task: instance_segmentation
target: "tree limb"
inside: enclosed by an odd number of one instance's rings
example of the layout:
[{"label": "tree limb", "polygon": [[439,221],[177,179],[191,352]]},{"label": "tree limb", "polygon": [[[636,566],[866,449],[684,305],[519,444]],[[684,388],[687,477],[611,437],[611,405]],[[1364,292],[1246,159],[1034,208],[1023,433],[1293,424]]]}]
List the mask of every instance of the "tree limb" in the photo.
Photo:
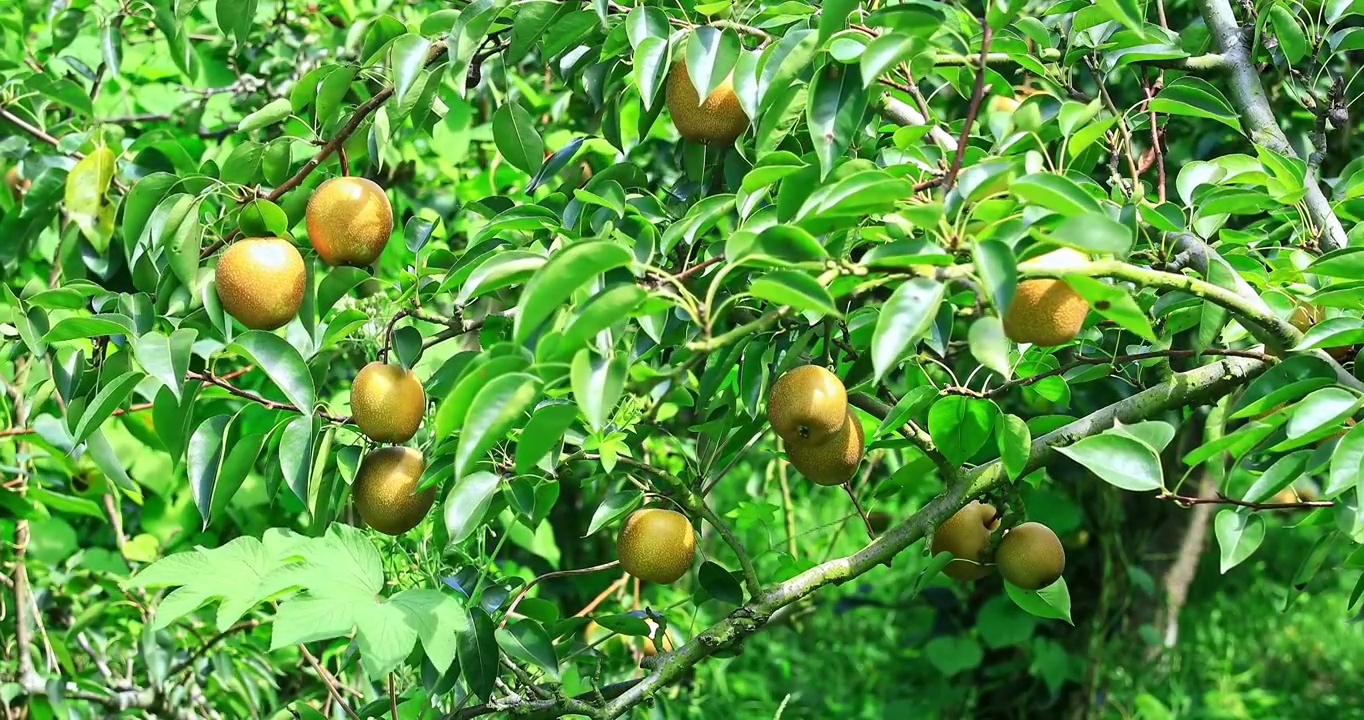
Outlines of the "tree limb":
[{"label": "tree limb", "polygon": [[[897,525],[853,555],[826,562],[769,589],[674,652],[664,656],[646,678],[600,709],[600,718],[616,718],[670,684],[698,662],[758,631],[776,610],[800,600],[825,586],[849,581],[886,562],[924,536],[969,500],[1008,480],[999,459],[977,467],[949,484],[949,488],[904,522]],[[1229,358],[1174,376],[1156,386],[1101,409],[1035,440],[1030,448],[1025,471],[1036,469],[1055,458],[1057,448],[1111,428],[1115,421],[1133,423],[1170,409],[1210,401],[1253,379],[1269,367],[1266,363],[1246,358]]]},{"label": "tree limb", "polygon": [[[1253,142],[1285,156],[1300,159],[1282,131],[1266,96],[1259,72],[1252,59],[1243,34],[1228,0],[1198,0],[1200,11],[1226,63],[1228,80],[1232,94],[1231,100],[1241,116],[1242,124]],[[1318,241],[1323,251],[1339,250],[1348,244],[1346,234],[1328,199],[1321,189],[1314,168],[1309,166],[1305,180],[1307,194],[1302,200],[1319,233]]]}]

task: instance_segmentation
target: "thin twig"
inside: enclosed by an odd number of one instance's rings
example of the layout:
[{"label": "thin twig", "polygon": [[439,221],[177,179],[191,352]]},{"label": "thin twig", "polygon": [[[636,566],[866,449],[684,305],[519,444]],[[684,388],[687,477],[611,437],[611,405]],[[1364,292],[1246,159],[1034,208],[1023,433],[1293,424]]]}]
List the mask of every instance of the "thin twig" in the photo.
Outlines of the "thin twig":
[{"label": "thin twig", "polygon": [[[312,409],[301,409],[289,403],[271,400],[251,391],[236,387],[222,378],[207,372],[192,371],[187,373],[187,377],[205,382],[223,389],[233,395],[261,405],[267,408],[305,413]],[[340,424],[349,424],[352,420],[348,417],[335,415],[324,409],[320,409],[316,413],[327,421]]]},{"label": "thin twig", "polygon": [[192,667],[194,663],[218,643],[233,634],[256,627],[261,623],[258,619],[253,619],[240,622],[223,631],[218,633],[201,645],[183,661],[177,665],[168,673],[168,677],[173,677]]},{"label": "thin twig", "polygon": [[1155,497],[1164,500],[1170,500],[1182,506],[1210,505],[1228,505],[1247,508],[1254,510],[1308,510],[1333,507],[1337,504],[1333,501],[1264,502],[1250,502],[1229,497],[1220,493],[1212,497],[1200,497],[1181,495],[1165,492]]},{"label": "thin twig", "polygon": [[504,627],[522,600],[531,589],[542,581],[554,578],[589,574],[617,567],[621,564],[618,559],[610,562],[586,568],[557,571],[551,572],[535,577],[521,588],[508,607],[502,620],[499,624],[499,628]]},{"label": "thin twig", "polygon": [[978,114],[984,92],[988,53],[993,31],[988,22],[982,22],[982,35],[979,66],[977,72],[965,122],[961,131],[951,165],[941,184],[945,190],[950,190],[961,167],[972,127]]},{"label": "thin twig", "polygon": [[868,515],[857,498],[850,481],[842,485],[853,504],[856,511],[863,521],[867,532],[870,539],[875,539],[876,533]]},{"label": "thin twig", "polygon": [[797,536],[792,498],[790,491],[789,475],[786,461],[779,459],[776,461],[778,478],[782,496],[788,551],[793,559],[798,557]]},{"label": "thin twig", "polygon": [[391,720],[398,720],[397,696],[395,690],[394,674],[390,672],[387,679],[388,688],[388,692],[390,699]]},{"label": "thin twig", "polygon": [[1158,358],[1184,358],[1202,355],[1247,358],[1271,363],[1277,360],[1274,356],[1254,351],[1223,348],[1214,348],[1201,351],[1187,350],[1163,350],[1114,356],[1081,357],[1052,369],[1033,375],[1014,379],[987,391],[976,391],[963,386],[945,386],[940,392],[944,394],[957,395],[982,399],[997,399],[1015,388],[1030,386],[1047,378],[1062,375],[1080,366],[1115,364]]},{"label": "thin twig", "polygon": [[352,720],[361,720],[360,716],[355,712],[345,700],[339,688],[339,682],[306,647],[303,643],[299,643],[297,646],[309,664],[318,674],[326,686],[334,702],[338,704],[345,714]]},{"label": "thin twig", "polygon": [[582,617],[588,615],[598,607],[605,599],[618,590],[632,577],[627,573],[623,573],[620,578],[612,583],[572,617]]}]

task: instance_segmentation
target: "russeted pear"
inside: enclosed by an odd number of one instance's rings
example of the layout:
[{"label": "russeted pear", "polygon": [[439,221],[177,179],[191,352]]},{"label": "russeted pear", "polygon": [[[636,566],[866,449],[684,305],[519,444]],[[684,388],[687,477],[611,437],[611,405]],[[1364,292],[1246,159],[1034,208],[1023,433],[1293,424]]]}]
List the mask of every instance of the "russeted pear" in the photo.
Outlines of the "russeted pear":
[{"label": "russeted pear", "polygon": [[417,486],[425,467],[423,454],[414,448],[399,446],[386,446],[371,451],[362,460],[355,476],[351,491],[355,507],[361,519],[372,528],[389,535],[400,535],[417,526],[425,516],[434,502],[436,491],[435,486],[418,492]]},{"label": "russeted pear", "polygon": [[[1050,278],[1031,278],[1018,283],[1013,301],[1002,320],[1006,336],[1017,343],[1029,343],[1041,346],[1053,346],[1067,343],[1074,339],[1081,329],[1089,309],[1088,303],[1063,280]],[[1068,248],[1061,248],[1021,263],[1020,267],[1055,268],[1087,262],[1087,257],[1081,252]]]},{"label": "russeted pear", "polygon": [[685,60],[679,60],[672,66],[666,81],[666,102],[675,127],[683,138],[695,142],[728,144],[734,142],[749,126],[749,119],[745,113],[734,90],[731,77],[727,77],[701,101],[698,91],[689,77]]},{"label": "russeted pear", "polygon": [[1001,540],[995,554],[995,561],[1001,575],[1010,583],[1026,590],[1039,590],[1053,584],[1062,576],[1065,566],[1065,553],[1059,538],[1050,528],[1035,522],[1026,522],[1008,531]]},{"label": "russeted pear", "polygon": [[667,584],[678,580],[690,569],[695,549],[693,528],[689,520],[681,513],[663,508],[643,508],[630,514],[623,523],[617,542],[617,550],[622,568],[632,576],[642,580]]},{"label": "russeted pear", "polygon": [[818,484],[827,486],[840,485],[851,480],[863,456],[865,448],[864,428],[850,409],[845,409],[845,421],[842,429],[827,441],[819,444],[811,444],[807,442],[788,442],[786,449],[787,456],[793,467],[804,476]]},{"label": "russeted pear", "polygon": [[413,372],[396,365],[375,361],[366,365],[354,378],[351,390],[351,405],[353,418],[363,434],[376,442],[387,443],[405,443],[414,436],[425,414],[426,399],[422,385]]},{"label": "russeted pear", "polygon": [[767,405],[767,417],[772,428],[790,447],[798,444],[819,445],[840,434],[848,417],[847,391],[840,379],[827,369],[814,365],[803,365],[784,373],[773,385],[769,393]]},{"label": "russeted pear", "polygon": [[347,265],[362,267],[372,265],[382,253],[393,231],[393,214],[391,205],[382,188],[369,179],[354,177],[336,177],[323,182],[313,193],[308,202],[306,213],[306,224],[310,242],[324,261],[331,266]]},{"label": "russeted pear", "polygon": [[973,500],[940,525],[934,533],[931,548],[932,555],[949,551],[954,557],[944,569],[944,573],[955,580],[972,581],[985,577],[993,570],[993,566],[986,564],[983,555],[990,543],[990,535],[999,525],[996,509],[992,506]]},{"label": "russeted pear", "polygon": [[229,245],[218,260],[215,281],[217,294],[222,307],[248,329],[271,330],[284,326],[296,316],[303,300],[306,281],[306,269],[301,255],[293,244],[281,238],[245,238]]}]

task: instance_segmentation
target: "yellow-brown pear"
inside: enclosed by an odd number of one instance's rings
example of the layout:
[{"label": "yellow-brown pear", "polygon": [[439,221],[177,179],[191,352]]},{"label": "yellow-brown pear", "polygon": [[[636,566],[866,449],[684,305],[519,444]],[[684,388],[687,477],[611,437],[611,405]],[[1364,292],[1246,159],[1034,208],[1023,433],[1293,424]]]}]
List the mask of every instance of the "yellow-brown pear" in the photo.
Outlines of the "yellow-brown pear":
[{"label": "yellow-brown pear", "polygon": [[363,267],[373,264],[383,252],[393,230],[393,215],[391,205],[382,188],[368,179],[355,177],[336,177],[323,182],[313,193],[309,200],[306,212],[306,224],[310,241],[322,259],[330,266],[346,265]]},{"label": "yellow-brown pear", "polygon": [[804,365],[786,372],[773,385],[768,396],[767,413],[770,426],[790,447],[798,444],[821,445],[841,432],[848,416],[846,388],[838,377],[823,367],[812,365]]},{"label": "yellow-brown pear", "polygon": [[804,442],[788,443],[786,451],[792,466],[804,476],[818,484],[829,486],[843,484],[851,480],[862,458],[865,447],[864,429],[850,409],[846,409],[844,426],[836,435],[823,443],[815,445]]},{"label": "yellow-brown pear", "polygon": [[248,329],[271,330],[284,326],[295,317],[302,303],[306,280],[306,269],[301,255],[293,244],[283,238],[244,238],[229,246],[219,259],[215,279],[218,298],[224,309]]},{"label": "yellow-brown pear", "polygon": [[668,584],[676,581],[689,571],[694,555],[695,541],[692,525],[682,513],[662,508],[643,508],[632,513],[625,519],[617,541],[617,549],[622,568],[632,576],[641,580]]},{"label": "yellow-brown pear", "polygon": [[[1074,339],[1081,329],[1089,309],[1088,303],[1063,280],[1048,278],[1032,278],[1019,283],[1012,303],[1002,320],[1005,334],[1016,343],[1029,343],[1041,346],[1053,346],[1067,343]],[[1069,248],[1061,248],[1020,264],[1020,267],[1055,268],[1086,262],[1087,258],[1083,253]]]},{"label": "yellow-brown pear", "polygon": [[1034,522],[1026,522],[1005,533],[996,551],[995,561],[1003,578],[1015,586],[1028,590],[1039,590],[1052,584],[1062,576],[1065,566],[1065,555],[1063,547],[1056,534],[1047,526]]},{"label": "yellow-brown pear", "polygon": [[420,425],[426,410],[426,399],[422,385],[413,372],[396,365],[376,361],[368,364],[356,375],[351,387],[351,405],[353,417],[361,432],[372,440],[382,443],[404,443],[413,437]]},{"label": "yellow-brown pear", "polygon": [[389,535],[401,535],[418,525],[432,506],[437,491],[433,486],[417,493],[417,486],[425,467],[423,455],[416,449],[399,446],[389,446],[373,450],[365,456],[357,470],[351,490],[356,510],[363,521],[372,528]]},{"label": "yellow-brown pear", "polygon": [[701,101],[698,91],[688,75],[685,60],[678,60],[672,67],[667,78],[666,89],[666,103],[675,126],[682,137],[693,142],[728,144],[734,142],[749,126],[749,119],[742,108],[733,88],[732,76],[726,78]]},{"label": "yellow-brown pear", "polygon": [[940,525],[934,533],[931,549],[933,555],[943,552],[950,552],[953,558],[944,569],[944,574],[958,581],[972,581],[985,577],[994,567],[985,563],[984,552],[989,546],[991,533],[999,524],[996,509],[988,504],[972,501]]}]

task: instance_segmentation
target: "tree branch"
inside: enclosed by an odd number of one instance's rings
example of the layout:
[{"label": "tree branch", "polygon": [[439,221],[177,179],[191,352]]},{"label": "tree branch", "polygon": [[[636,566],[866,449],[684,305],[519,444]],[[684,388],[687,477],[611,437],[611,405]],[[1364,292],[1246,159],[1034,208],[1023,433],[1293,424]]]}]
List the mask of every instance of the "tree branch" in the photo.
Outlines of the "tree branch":
[{"label": "tree branch", "polygon": [[[222,378],[207,372],[190,371],[185,377],[199,380],[226,390],[230,394],[259,404],[269,409],[287,410],[302,413],[308,413],[311,409],[301,409],[289,403],[271,400],[251,391],[236,387]],[[351,424],[351,418],[335,415],[325,410],[318,410],[317,414],[327,421],[340,424]]]},{"label": "tree branch", "polygon": [[[1298,157],[1282,130],[1266,96],[1259,72],[1252,59],[1244,37],[1228,0],[1198,0],[1200,11],[1226,63],[1233,104],[1241,116],[1242,124],[1253,142],[1288,157]],[[1323,251],[1340,249],[1348,244],[1346,234],[1328,199],[1321,189],[1314,168],[1309,167],[1305,181],[1307,193],[1302,201],[1319,232],[1318,241]]]},{"label": "tree branch", "polygon": [[522,587],[512,601],[505,612],[502,620],[499,624],[499,628],[504,627],[525,595],[535,586],[542,581],[554,578],[588,574],[620,566],[620,562],[618,560],[586,568],[556,571],[543,574],[534,578]]},{"label": "tree branch", "polygon": [[[269,201],[276,202],[287,192],[299,186],[333,153],[338,151],[346,141],[372,113],[378,110],[394,93],[394,86],[388,85],[378,91],[368,100],[357,106],[349,118],[323,146],[291,177],[287,179],[264,196]],[[425,59],[424,65],[429,66],[444,56],[447,50],[446,42],[437,42],[431,46]],[[236,231],[204,248],[199,255],[201,259],[211,255],[238,235],[240,231]]]},{"label": "tree branch", "polygon": [[[912,422],[910,422],[896,429],[899,433],[913,444],[931,460],[938,469],[944,480],[951,480],[958,472],[958,468],[939,452],[929,434]],[[853,393],[848,396],[849,403],[882,420],[887,416],[893,408],[877,399],[864,393]]]},{"label": "tree branch", "polygon": [[[886,562],[924,536],[968,500],[1007,480],[1001,463],[997,459],[976,468],[950,484],[948,489],[911,517],[853,555],[828,561],[773,587],[706,630],[678,650],[663,657],[646,678],[601,709],[600,718],[617,718],[678,678],[691,667],[722,648],[736,644],[762,627],[776,610],[798,601],[829,584],[840,584],[857,577]],[[1231,358],[1175,375],[1159,385],[1118,402],[1035,440],[1030,448],[1027,468],[1035,469],[1055,457],[1055,448],[1109,429],[1117,419],[1128,424],[1174,408],[1206,402],[1244,384],[1268,368],[1266,363],[1242,358]]]},{"label": "tree branch", "polygon": [[1200,496],[1186,496],[1170,492],[1166,492],[1156,496],[1157,499],[1170,500],[1183,507],[1190,507],[1202,505],[1227,505],[1251,509],[1256,511],[1273,510],[1308,510],[1333,507],[1337,504],[1333,501],[1264,502],[1250,502],[1229,497],[1219,492],[1210,497]]},{"label": "tree branch", "polygon": [[982,22],[980,58],[965,121],[960,134],[951,164],[942,184],[944,191],[950,190],[961,167],[964,154],[968,144],[971,129],[977,116],[983,98],[989,46],[994,33],[988,22]]}]

